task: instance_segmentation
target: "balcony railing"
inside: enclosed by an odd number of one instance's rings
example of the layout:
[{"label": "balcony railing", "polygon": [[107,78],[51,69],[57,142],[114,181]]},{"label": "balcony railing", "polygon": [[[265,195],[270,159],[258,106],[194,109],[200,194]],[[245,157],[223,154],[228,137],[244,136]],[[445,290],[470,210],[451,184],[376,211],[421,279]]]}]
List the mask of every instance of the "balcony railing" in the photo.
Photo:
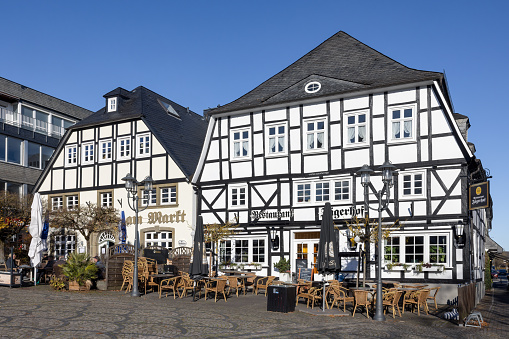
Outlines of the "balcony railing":
[{"label": "balcony railing", "polygon": [[60,138],[65,134],[65,129],[60,126],[54,125],[49,123],[45,121],[34,119],[33,117],[29,117],[16,112],[11,111],[4,108],[0,107],[0,122],[28,130],[58,138]]}]

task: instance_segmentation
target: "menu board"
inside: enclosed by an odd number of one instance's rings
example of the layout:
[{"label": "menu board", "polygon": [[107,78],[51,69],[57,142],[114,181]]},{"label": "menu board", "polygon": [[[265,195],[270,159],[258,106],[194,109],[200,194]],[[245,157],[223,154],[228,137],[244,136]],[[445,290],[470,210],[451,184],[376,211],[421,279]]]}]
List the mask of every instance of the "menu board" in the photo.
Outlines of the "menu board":
[{"label": "menu board", "polygon": [[299,279],[307,280],[308,281],[312,281],[313,279],[313,269],[311,268],[299,268],[299,273],[298,275]]},{"label": "menu board", "polygon": [[302,268],[306,268],[308,267],[308,263],[307,259],[296,259],[296,271],[299,272],[299,269]]}]

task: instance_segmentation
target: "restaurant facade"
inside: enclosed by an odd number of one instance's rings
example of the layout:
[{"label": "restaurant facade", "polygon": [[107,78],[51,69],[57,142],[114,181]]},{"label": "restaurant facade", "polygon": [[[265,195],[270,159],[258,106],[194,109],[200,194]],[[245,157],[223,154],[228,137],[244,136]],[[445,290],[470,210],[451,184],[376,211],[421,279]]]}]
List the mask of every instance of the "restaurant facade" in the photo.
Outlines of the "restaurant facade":
[{"label": "restaurant facade", "polygon": [[[326,201],[332,204],[343,275],[354,280],[359,269],[360,277],[375,279],[375,246],[372,242],[363,248],[354,242],[348,226],[357,217],[363,218],[369,209],[379,207],[375,194],[383,185],[379,167],[388,160],[398,169],[390,192],[388,208],[383,213],[383,227],[394,228],[384,242],[383,279],[405,283],[424,282],[430,286],[441,286],[440,302],[455,301],[458,284],[476,283],[478,295],[483,295],[484,257],[484,240],[491,226],[491,206],[469,210],[468,186],[487,181],[487,174],[474,154],[475,146],[467,140],[469,118],[454,111],[444,73],[411,69],[378,52],[343,32],[339,32],[288,67],[235,101],[205,112],[209,123],[201,156],[192,182],[197,188],[197,213],[203,216],[204,223],[224,223],[230,221],[238,225],[235,235],[220,242],[219,260],[222,265],[234,264],[254,268],[261,275],[277,275],[272,265],[281,258],[289,259],[294,274],[298,267],[314,268],[320,235],[321,214]],[[366,203],[358,171],[364,164],[376,172],[370,176],[373,188],[369,189]],[[366,253],[365,266],[358,259],[362,249]],[[379,214],[369,213],[371,221]]]},{"label": "restaurant facade", "polygon": [[[203,117],[176,103],[141,86],[130,91],[118,88],[104,95],[105,107],[70,128],[56,150],[54,156],[34,187],[48,203],[48,209],[55,210],[91,203],[106,207],[112,207],[126,214],[126,242],[134,245],[135,233],[135,212],[129,207],[127,193],[123,179],[129,173],[140,182],[149,175],[154,181],[153,188],[148,194],[143,194],[139,187],[140,206],[139,223],[140,246],[157,246],[169,249],[192,246],[191,232],[196,213],[193,188],[190,181],[196,166],[206,130],[206,122]],[[87,247],[86,241],[77,233],[62,229],[52,229],[49,239],[49,253],[59,256],[75,251],[84,252]],[[109,247],[121,242],[121,232],[116,228],[111,230],[93,234],[90,240],[90,255],[106,254]]]}]

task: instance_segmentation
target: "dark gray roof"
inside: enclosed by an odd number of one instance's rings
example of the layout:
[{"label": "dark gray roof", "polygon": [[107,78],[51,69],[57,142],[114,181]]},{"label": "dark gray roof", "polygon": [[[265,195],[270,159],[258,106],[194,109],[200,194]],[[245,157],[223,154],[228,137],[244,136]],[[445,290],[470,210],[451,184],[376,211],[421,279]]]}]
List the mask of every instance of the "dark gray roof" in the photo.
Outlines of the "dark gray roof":
[{"label": "dark gray roof", "polygon": [[[252,108],[260,106],[289,102],[296,100],[353,92],[365,89],[371,89],[401,84],[431,80],[442,80],[442,73],[423,71],[409,68],[397,62],[353,38],[344,32],[340,31],[288,67],[240,98],[230,103],[211,110],[209,114],[214,114]],[[320,81],[322,86],[319,92],[309,94],[304,91],[304,85],[313,80]]]},{"label": "dark gray roof", "polygon": [[[140,86],[130,92],[120,88],[108,93],[105,97],[109,96],[113,93],[121,94],[124,98],[119,105],[117,112],[108,112],[103,108],[70,128],[72,130],[126,120],[141,118],[187,177],[191,178],[197,166],[206,133],[207,123],[203,117],[176,103],[144,87]],[[170,104],[180,117],[169,114],[160,101]]]},{"label": "dark gray roof", "polygon": [[20,100],[28,102],[44,107],[80,120],[92,114],[93,112],[83,108],[43,93],[1,77],[0,78],[0,92],[17,100]]}]

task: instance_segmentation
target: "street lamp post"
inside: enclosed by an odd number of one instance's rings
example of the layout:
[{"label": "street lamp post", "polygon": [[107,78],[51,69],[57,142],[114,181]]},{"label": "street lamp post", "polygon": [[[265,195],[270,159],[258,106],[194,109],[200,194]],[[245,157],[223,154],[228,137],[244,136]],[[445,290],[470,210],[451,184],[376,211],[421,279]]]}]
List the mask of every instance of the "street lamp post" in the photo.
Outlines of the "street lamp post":
[{"label": "street lamp post", "polygon": [[[390,189],[393,185],[393,177],[396,167],[386,160],[383,165],[379,168],[382,173],[383,189],[377,192],[370,181],[370,176],[374,171],[365,165],[357,172],[361,177],[361,183],[364,188],[365,211],[369,211],[369,188],[373,189],[378,200],[378,209],[371,208],[378,211],[378,233],[377,274],[376,306],[375,314],[372,320],[381,321],[385,321],[385,317],[383,313],[382,288],[381,268],[382,262],[382,240],[382,212],[388,207],[390,199]],[[383,198],[385,194],[385,201]]]},{"label": "street lamp post", "polygon": [[133,283],[131,297],[137,297],[141,296],[141,295],[138,289],[138,251],[139,245],[138,222],[138,213],[145,210],[148,206],[148,201],[146,206],[141,210],[139,210],[139,205],[138,186],[144,186],[143,192],[147,192],[151,191],[153,186],[153,182],[152,177],[148,176],[141,182],[137,182],[135,178],[129,173],[121,180],[125,181],[125,187],[127,191],[128,195],[127,201],[129,206],[135,213],[135,253],[133,275]]}]

